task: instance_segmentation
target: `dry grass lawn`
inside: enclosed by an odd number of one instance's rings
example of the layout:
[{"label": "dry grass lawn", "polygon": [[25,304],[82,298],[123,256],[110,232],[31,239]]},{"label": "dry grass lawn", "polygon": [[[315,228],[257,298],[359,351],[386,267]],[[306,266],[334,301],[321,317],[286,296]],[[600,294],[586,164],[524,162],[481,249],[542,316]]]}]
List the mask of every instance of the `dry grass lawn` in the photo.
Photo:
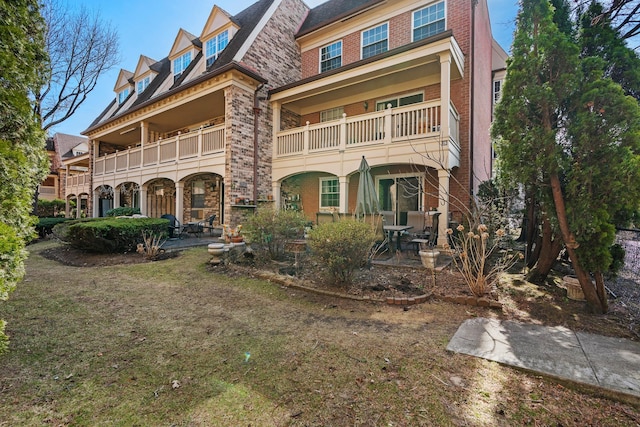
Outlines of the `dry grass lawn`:
[{"label": "dry grass lawn", "polygon": [[0,358],[0,426],[109,426],[519,426],[636,426],[640,424],[639,402],[621,402],[599,395],[597,390],[570,385],[475,358],[446,352],[445,347],[462,321],[472,316],[497,317],[496,311],[432,301],[409,309],[324,297],[291,290],[263,281],[212,273],[205,267],[209,257],[204,248],[185,250],[179,257],[151,263],[72,268],[41,257],[38,252],[55,244],[46,242],[31,246],[26,278],[8,302],[0,304],[0,316],[9,322],[10,352]]}]

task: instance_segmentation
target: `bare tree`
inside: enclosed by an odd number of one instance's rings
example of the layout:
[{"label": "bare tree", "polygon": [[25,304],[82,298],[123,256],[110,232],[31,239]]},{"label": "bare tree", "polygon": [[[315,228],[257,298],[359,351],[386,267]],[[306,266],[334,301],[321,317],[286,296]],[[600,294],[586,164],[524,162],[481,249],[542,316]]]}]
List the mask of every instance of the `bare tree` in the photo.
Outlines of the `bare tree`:
[{"label": "bare tree", "polygon": [[118,49],[118,34],[110,23],[103,21],[98,13],[88,11],[84,6],[74,11],[56,0],[45,0],[42,13],[47,25],[45,42],[50,61],[44,73],[44,84],[40,91],[35,94],[35,112],[40,119],[44,131],[70,118],[95,87],[100,76],[119,62]]},{"label": "bare tree", "polygon": [[[609,19],[613,23],[613,28],[618,31],[622,39],[628,40],[640,35],[640,0],[609,0],[605,1],[599,0],[604,7],[604,12],[599,16],[594,18],[593,25],[605,19]],[[579,8],[585,11],[593,0],[575,0]]]}]

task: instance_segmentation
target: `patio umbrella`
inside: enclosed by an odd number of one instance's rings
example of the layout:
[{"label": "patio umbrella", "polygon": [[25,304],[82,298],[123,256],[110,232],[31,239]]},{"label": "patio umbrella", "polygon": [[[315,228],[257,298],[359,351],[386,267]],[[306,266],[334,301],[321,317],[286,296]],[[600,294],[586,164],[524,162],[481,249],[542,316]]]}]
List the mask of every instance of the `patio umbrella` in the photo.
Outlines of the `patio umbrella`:
[{"label": "patio umbrella", "polygon": [[360,174],[357,196],[355,213],[356,217],[360,217],[366,214],[371,214],[379,212],[379,205],[373,179],[370,172],[370,168],[364,156],[363,157],[358,170]]}]

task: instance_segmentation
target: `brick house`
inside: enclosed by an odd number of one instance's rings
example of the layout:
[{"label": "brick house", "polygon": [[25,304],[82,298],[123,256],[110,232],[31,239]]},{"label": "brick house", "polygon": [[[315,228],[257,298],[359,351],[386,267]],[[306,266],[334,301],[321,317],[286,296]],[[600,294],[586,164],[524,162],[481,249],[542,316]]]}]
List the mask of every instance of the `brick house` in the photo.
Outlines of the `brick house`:
[{"label": "brick house", "polygon": [[281,208],[300,209],[312,221],[322,211],[352,212],[355,207],[359,165],[363,155],[370,164],[383,210],[394,211],[396,223],[406,221],[406,211],[435,208],[447,217],[456,212],[451,199],[465,201],[491,173],[492,159],[489,129],[492,111],[493,70],[504,68],[492,37],[486,0],[330,0],[311,10],[300,0],[260,0],[233,17],[215,5],[199,37],[180,28],[167,57],[159,61],[141,55],[135,71],[121,70],[114,87],[115,97],[84,133],[90,140],[91,213],[97,217],[113,206],[139,206],[143,214],[156,217],[172,212],[181,222],[201,220],[214,213],[221,222],[236,224],[259,203],[274,203]]}]

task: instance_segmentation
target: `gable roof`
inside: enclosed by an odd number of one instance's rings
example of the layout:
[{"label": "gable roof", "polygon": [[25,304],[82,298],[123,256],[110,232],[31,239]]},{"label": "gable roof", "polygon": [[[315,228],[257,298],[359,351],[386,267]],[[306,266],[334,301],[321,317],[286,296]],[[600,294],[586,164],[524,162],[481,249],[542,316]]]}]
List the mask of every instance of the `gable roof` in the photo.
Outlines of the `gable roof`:
[{"label": "gable roof", "polygon": [[149,70],[156,71],[152,69],[153,64],[157,63],[157,61],[149,57],[141,54],[139,60],[134,72],[134,77],[140,76],[145,73]]},{"label": "gable roof", "polygon": [[[275,0],[260,0],[234,16],[229,17],[231,21],[240,28],[220,55],[217,60],[206,69],[203,74],[185,82],[186,78],[203,58],[203,53],[199,52],[179,79],[165,92],[157,93],[158,88],[162,85],[171,74],[171,62],[168,56],[148,67],[159,74],[150,83],[147,88],[126,110],[122,109],[123,104],[107,117],[106,116],[113,108],[116,99],[112,99],[110,103],[82,134],[86,134],[94,128],[128,112],[132,112],[157,100],[178,92],[185,88],[231,69],[236,69],[264,83],[266,79],[260,76],[254,71],[234,60],[235,57]],[[187,37],[192,37],[192,42],[198,47],[203,47],[200,39],[185,30],[179,29]],[[178,38],[176,36],[172,50],[176,45]]]},{"label": "gable roof", "polygon": [[123,69],[121,69],[118,75],[115,86],[114,87],[114,91],[117,91],[118,89],[131,84],[132,83],[132,79],[134,75],[133,73],[127,70]]},{"label": "gable roof", "polygon": [[72,149],[83,143],[88,144],[88,139],[85,137],[78,136],[60,133],[56,133],[53,137],[54,145],[56,153],[60,161],[73,157],[74,157]]},{"label": "gable roof", "polygon": [[386,0],[330,0],[310,10],[306,18],[295,37],[300,37],[316,30],[331,23],[339,21],[349,16],[363,11],[378,4],[386,2]]},{"label": "gable roof", "polygon": [[215,32],[219,28],[224,26],[233,21],[231,15],[223,9],[216,5],[215,4],[202,30],[200,37],[201,40],[205,38]]},{"label": "gable roof", "polygon": [[168,56],[170,57],[187,48],[189,45],[201,48],[202,45],[199,39],[194,35],[184,29],[180,28]]}]

